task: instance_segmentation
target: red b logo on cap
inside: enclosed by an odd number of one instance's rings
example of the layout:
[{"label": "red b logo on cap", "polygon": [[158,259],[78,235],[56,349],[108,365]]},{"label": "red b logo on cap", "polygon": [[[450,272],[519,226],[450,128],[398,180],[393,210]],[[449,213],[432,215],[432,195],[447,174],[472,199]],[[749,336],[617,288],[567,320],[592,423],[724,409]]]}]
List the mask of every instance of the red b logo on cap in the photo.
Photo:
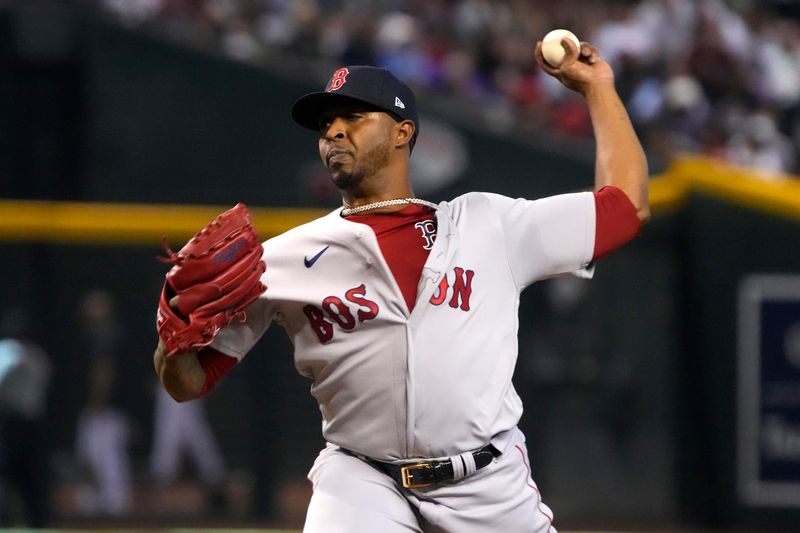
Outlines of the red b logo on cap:
[{"label": "red b logo on cap", "polygon": [[339,89],[343,86],[346,81],[346,78],[349,73],[349,71],[345,66],[336,71],[333,75],[327,88],[326,87],[326,92],[330,92],[335,91]]}]

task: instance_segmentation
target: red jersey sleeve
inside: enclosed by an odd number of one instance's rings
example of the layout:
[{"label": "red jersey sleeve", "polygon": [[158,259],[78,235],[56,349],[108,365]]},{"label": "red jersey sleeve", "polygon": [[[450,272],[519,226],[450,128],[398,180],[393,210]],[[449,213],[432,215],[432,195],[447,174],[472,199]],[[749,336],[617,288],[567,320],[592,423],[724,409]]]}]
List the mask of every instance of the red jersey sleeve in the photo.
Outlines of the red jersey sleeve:
[{"label": "red jersey sleeve", "polygon": [[638,235],[640,231],[641,223],[637,215],[635,206],[623,191],[613,186],[607,186],[594,193],[596,208],[596,233],[593,260],[601,259],[618,249]]},{"label": "red jersey sleeve", "polygon": [[221,378],[227,374],[239,362],[236,358],[226,355],[210,347],[205,347],[197,353],[199,362],[205,373],[205,380],[202,395],[207,394]]}]

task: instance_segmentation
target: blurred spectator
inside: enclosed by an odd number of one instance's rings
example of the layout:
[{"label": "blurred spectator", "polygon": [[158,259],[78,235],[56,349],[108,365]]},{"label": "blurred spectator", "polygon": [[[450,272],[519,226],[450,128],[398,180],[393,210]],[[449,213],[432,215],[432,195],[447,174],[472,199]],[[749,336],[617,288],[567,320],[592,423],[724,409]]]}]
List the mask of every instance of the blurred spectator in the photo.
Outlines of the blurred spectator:
[{"label": "blurred spectator", "polygon": [[[51,374],[51,364],[46,353],[31,337],[31,317],[24,311],[15,308],[4,311],[0,320],[0,407],[0,527],[20,525],[35,528],[46,527],[50,508],[49,465],[44,424],[46,396]],[[24,511],[22,517],[14,516],[11,496],[17,496],[23,505]]]},{"label": "blurred spectator", "polygon": [[732,136],[729,146],[728,160],[734,164],[757,169],[760,175],[767,179],[780,179],[790,172],[794,165],[794,155],[790,141],[778,131],[774,118],[764,112],[758,112],[748,116],[737,133]]},{"label": "blurred spectator", "polygon": [[[779,10],[781,2],[727,2],[723,0],[561,1],[555,6],[543,0],[393,0],[384,2],[301,0],[197,0],[101,0],[104,7],[128,23],[144,25],[192,43],[212,47],[237,60],[260,62],[281,54],[293,60],[321,60],[338,64],[372,63],[388,67],[421,93],[455,95],[467,106],[482,110],[488,127],[524,131],[545,127],[567,136],[590,136],[588,121],[558,83],[540,75],[533,59],[533,46],[550,28],[569,27],[580,37],[595,44],[615,67],[617,87],[629,106],[659,170],[677,151],[697,152],[762,168],[766,177],[797,171],[799,139],[785,139],[787,135],[797,136],[797,106],[800,99],[800,25],[796,19],[786,18]],[[768,140],[744,139],[731,125],[730,113],[747,115],[768,108],[780,130]],[[682,96],[673,93],[682,89],[689,91]],[[661,120],[669,121],[665,132]]]},{"label": "blurred spectator", "polygon": [[673,154],[704,151],[710,155],[727,156],[726,139],[718,141],[723,147],[703,146],[709,139],[711,104],[705,96],[698,80],[687,74],[672,75],[666,80],[650,78],[643,81],[634,91],[628,103],[635,122],[644,126],[645,134],[644,144],[648,150],[650,169],[656,172],[665,170]]},{"label": "blurred spectator", "polygon": [[205,413],[204,398],[178,404],[162,387],[157,387],[154,418],[153,443],[150,460],[150,472],[159,489],[166,490],[179,479],[184,456],[188,457],[196,469],[197,475],[207,492],[209,511],[224,511],[226,504],[225,493],[227,473],[222,455]]},{"label": "blurred spectator", "polygon": [[81,512],[88,515],[108,514],[116,517],[129,512],[131,501],[131,479],[129,453],[130,423],[128,416],[115,406],[113,400],[118,378],[118,366],[117,362],[122,344],[122,332],[113,296],[105,290],[91,290],[84,295],[79,309],[82,341],[90,360],[88,371],[89,377],[87,402],[79,416],[76,434],[75,453],[86,474],[84,481],[79,491],[78,502]]},{"label": "blurred spectator", "polygon": [[596,31],[592,40],[617,73],[622,67],[622,63],[632,63],[636,65],[645,65],[653,60],[658,52],[656,46],[658,41],[650,34],[650,30],[636,10],[636,6],[632,4],[618,4],[612,3],[608,19]]},{"label": "blurred spectator", "polygon": [[157,15],[162,7],[163,0],[100,0],[105,8],[120,15],[123,20],[129,23],[137,24],[150,18]]}]

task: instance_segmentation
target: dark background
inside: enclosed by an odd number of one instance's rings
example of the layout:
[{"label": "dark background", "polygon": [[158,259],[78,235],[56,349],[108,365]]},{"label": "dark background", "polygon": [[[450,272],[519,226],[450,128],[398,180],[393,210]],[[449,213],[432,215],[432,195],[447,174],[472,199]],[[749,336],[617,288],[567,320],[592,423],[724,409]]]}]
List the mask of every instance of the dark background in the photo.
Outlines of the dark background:
[{"label": "dark background", "polygon": [[[736,494],[736,293],[742,277],[755,272],[800,272],[800,224],[703,195],[692,195],[682,210],[657,216],[637,241],[599,265],[594,281],[554,280],[527,289],[520,308],[520,358],[514,382],[527,408],[520,425],[528,437],[533,474],[562,527],[771,527],[795,530],[800,518],[797,508],[752,509],[741,504]],[[0,194],[3,198],[158,203],[335,207],[337,197],[320,181],[315,138],[290,122],[288,108],[299,95],[318,88],[316,81],[301,81],[278,69],[257,68],[182,47],[78,10],[36,4],[0,9]],[[86,400],[88,358],[76,320],[77,304],[86,291],[100,287],[114,294],[125,330],[115,402],[135,421],[131,453],[136,483],[146,486],[155,378],[152,369],[155,305],[166,268],[155,260],[160,246],[78,245],[10,241],[0,243],[0,307],[23,306],[34,311],[36,337],[50,355],[55,369],[47,412],[48,438],[56,489],[71,479],[57,468],[57,458],[71,454],[77,414]],[[209,397],[207,410],[231,468],[253,474],[253,505],[241,520],[281,519],[280,491],[304,477],[322,443],[319,415],[308,392],[310,384],[294,372],[289,343],[276,327]],[[593,150],[579,142],[554,144],[532,135],[509,139],[475,127],[458,115],[439,113],[435,102],[424,99],[420,152],[424,151],[426,120],[441,123],[462,142],[469,163],[455,182],[430,190],[424,197],[435,202],[473,189],[531,198],[591,187]]]}]

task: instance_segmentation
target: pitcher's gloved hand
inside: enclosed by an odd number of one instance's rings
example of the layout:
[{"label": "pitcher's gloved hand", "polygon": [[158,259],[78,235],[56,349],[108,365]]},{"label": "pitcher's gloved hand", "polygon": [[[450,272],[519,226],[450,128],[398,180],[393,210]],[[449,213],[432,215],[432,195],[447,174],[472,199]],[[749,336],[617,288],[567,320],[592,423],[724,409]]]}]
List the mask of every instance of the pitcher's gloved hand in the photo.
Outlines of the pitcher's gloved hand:
[{"label": "pitcher's gloved hand", "polygon": [[166,276],[157,312],[157,331],[166,346],[168,357],[179,352],[196,350],[211,343],[219,330],[238,318],[244,320],[244,309],[267,289],[260,279],[267,266],[262,259],[263,250],[249,212],[244,204],[240,203],[217,217],[201,230],[176,253],[164,242],[168,257],[159,259],[173,265]]}]

